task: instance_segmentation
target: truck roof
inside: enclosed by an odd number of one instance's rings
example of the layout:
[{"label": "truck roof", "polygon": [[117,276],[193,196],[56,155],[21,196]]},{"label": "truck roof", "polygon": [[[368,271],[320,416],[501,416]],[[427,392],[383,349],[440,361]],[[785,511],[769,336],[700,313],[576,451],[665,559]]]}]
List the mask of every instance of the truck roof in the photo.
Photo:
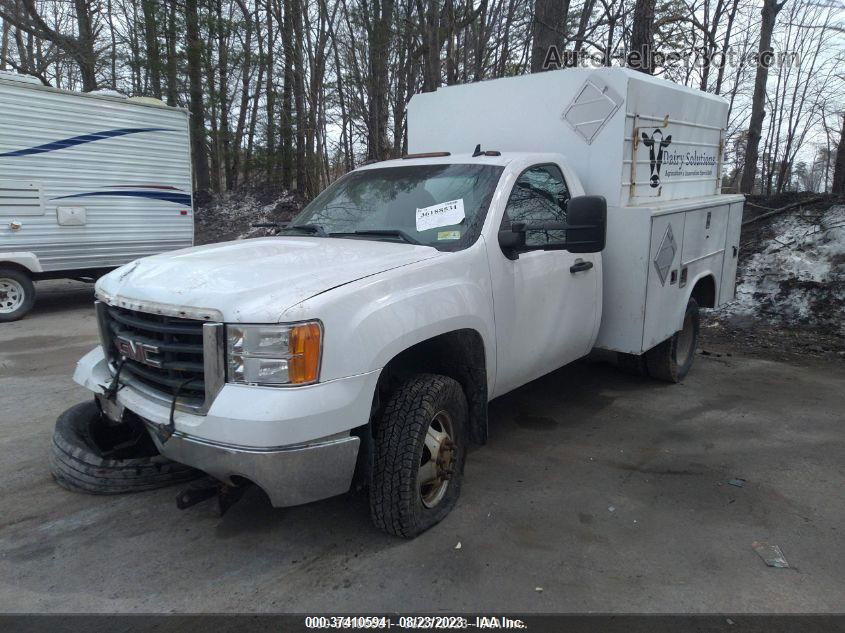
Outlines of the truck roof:
[{"label": "truck roof", "polygon": [[527,153],[519,152],[504,152],[497,156],[480,155],[474,157],[471,152],[466,153],[454,154],[446,156],[435,156],[419,158],[409,158],[388,160],[375,162],[362,166],[359,170],[421,165],[456,164],[475,164],[505,166],[518,157],[523,157]]}]

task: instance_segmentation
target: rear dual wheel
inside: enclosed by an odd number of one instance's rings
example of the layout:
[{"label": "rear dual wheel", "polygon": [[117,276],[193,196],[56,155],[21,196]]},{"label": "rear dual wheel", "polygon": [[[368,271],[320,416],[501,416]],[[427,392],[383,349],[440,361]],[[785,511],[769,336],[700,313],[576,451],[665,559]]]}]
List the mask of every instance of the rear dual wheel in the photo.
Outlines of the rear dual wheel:
[{"label": "rear dual wheel", "polygon": [[682,328],[671,337],[646,353],[645,357],[649,375],[656,379],[674,383],[682,381],[690,371],[694,360],[699,335],[700,321],[698,304],[695,299],[691,297],[686,308]]},{"label": "rear dual wheel", "polygon": [[671,337],[653,348],[642,355],[625,354],[617,353],[617,362],[620,368],[637,375],[646,376],[668,382],[677,383],[683,380],[689,372],[693,364],[698,342],[700,325],[699,306],[694,298],[690,298],[684,315],[682,328]]}]

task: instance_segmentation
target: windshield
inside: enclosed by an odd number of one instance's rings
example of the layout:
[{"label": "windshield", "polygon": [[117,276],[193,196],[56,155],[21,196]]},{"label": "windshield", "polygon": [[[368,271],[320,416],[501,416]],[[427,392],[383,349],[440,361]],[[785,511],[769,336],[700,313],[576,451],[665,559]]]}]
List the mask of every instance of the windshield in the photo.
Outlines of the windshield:
[{"label": "windshield", "polygon": [[389,167],[352,172],[331,185],[306,207],[293,221],[289,230],[296,231],[297,225],[317,235],[398,241],[423,244],[443,250],[457,250],[468,247],[477,239],[496,185],[504,168],[492,165],[449,164]]}]

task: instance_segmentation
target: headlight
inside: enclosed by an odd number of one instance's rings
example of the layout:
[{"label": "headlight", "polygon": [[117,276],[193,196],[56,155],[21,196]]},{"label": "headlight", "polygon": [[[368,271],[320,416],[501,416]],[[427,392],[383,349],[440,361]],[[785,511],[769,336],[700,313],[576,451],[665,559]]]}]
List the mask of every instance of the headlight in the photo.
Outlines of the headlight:
[{"label": "headlight", "polygon": [[320,322],[307,322],[290,325],[227,325],[227,336],[228,382],[272,386],[310,384],[318,381],[321,352],[322,330]]}]

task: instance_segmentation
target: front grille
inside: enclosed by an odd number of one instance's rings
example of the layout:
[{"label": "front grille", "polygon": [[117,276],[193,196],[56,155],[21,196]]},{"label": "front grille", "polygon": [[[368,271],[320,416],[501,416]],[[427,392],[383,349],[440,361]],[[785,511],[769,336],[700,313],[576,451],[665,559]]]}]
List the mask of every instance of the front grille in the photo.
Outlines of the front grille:
[{"label": "front grille", "polygon": [[108,346],[107,354],[115,366],[123,359],[122,375],[130,374],[133,379],[170,399],[177,395],[180,403],[201,407],[206,397],[204,369],[203,321],[147,313],[110,306],[103,306],[104,344]]}]

